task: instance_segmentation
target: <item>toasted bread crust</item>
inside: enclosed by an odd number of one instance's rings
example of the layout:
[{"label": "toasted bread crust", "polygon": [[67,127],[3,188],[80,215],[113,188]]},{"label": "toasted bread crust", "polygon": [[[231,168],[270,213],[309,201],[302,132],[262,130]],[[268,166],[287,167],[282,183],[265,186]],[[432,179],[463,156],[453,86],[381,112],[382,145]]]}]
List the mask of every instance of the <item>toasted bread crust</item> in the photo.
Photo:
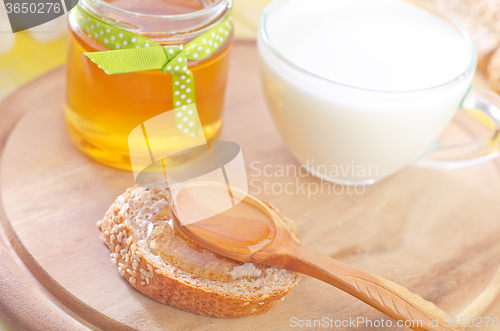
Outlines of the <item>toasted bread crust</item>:
[{"label": "toasted bread crust", "polygon": [[[119,273],[126,278],[133,287],[154,300],[187,311],[201,315],[223,318],[232,318],[267,312],[275,304],[281,300],[299,281],[299,275],[290,271],[266,266],[268,276],[250,280],[246,279],[238,280],[228,283],[201,278],[183,271],[152,254],[144,241],[141,241],[141,230],[132,216],[142,218],[146,221],[168,205],[167,198],[169,193],[165,190],[149,190],[138,186],[134,186],[118,197],[106,214],[101,226],[102,235],[111,252],[112,261],[117,264]],[[289,227],[291,232],[296,236],[296,230],[293,223],[276,210],[273,206],[269,205]],[[148,212],[141,213],[138,207],[143,206],[149,208]]]}]

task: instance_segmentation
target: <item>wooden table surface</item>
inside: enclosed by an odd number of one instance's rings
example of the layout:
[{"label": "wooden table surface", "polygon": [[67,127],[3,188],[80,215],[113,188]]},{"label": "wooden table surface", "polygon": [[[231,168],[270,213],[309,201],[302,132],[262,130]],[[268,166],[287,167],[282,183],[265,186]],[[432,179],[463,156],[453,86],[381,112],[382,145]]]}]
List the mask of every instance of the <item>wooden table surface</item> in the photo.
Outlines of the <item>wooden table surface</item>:
[{"label": "wooden table surface", "polygon": [[[118,273],[95,225],[116,197],[134,183],[132,174],[95,163],[77,151],[66,135],[62,111],[64,96],[64,69],[59,69],[19,90],[0,106],[0,152],[1,241],[0,246],[0,316],[17,330],[187,330],[285,330],[293,328],[293,318],[300,320],[328,318],[341,321],[361,317],[374,320],[386,319],[384,315],[331,286],[307,277],[280,303],[266,314],[227,320],[197,316],[157,303],[133,289]],[[358,194],[344,187],[322,183],[304,172],[293,173],[299,166],[279,136],[267,111],[261,87],[254,42],[237,42],[233,51],[226,102],[225,123],[220,140],[234,141],[241,146],[250,181],[250,193],[273,204],[295,221],[302,243],[318,251],[401,284],[455,316],[474,317],[500,317],[500,202],[500,164],[499,160],[470,168],[450,171],[408,168],[378,184],[368,187]],[[467,140],[474,136],[486,134],[480,125],[467,124],[464,114],[459,114],[443,138],[451,140]],[[274,194],[287,183],[291,194]],[[333,327],[333,330],[357,330],[365,328]],[[481,330],[496,330],[491,324]],[[379,328],[384,331],[398,328]]]}]

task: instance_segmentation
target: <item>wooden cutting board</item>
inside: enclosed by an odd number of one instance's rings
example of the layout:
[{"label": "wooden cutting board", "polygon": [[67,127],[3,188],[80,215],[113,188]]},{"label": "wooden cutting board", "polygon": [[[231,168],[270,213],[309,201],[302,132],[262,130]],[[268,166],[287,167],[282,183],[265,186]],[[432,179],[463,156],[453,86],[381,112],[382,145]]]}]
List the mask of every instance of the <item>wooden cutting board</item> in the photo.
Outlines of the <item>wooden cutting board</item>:
[{"label": "wooden cutting board", "polygon": [[[103,243],[96,225],[115,198],[134,182],[132,174],[98,164],[81,154],[70,142],[65,131],[62,106],[64,101],[64,69],[58,69],[18,91],[0,106],[0,175],[1,213],[3,241],[0,245],[0,316],[19,330],[83,330],[88,329],[121,330],[284,330],[293,328],[294,321],[326,318],[340,321],[359,318],[381,320],[384,316],[365,304],[324,283],[306,277],[284,300],[266,314],[226,320],[198,316],[153,301],[132,288],[120,275],[110,260],[108,249]],[[259,77],[255,43],[236,42],[233,52],[226,103],[224,128],[220,140],[234,141],[242,147],[250,182],[250,193],[270,202],[295,221],[302,243],[318,251],[401,284],[435,303],[453,316],[483,317],[482,330],[498,330],[490,324],[487,328],[485,317],[500,317],[500,164],[499,160],[470,168],[450,171],[408,168],[380,183],[358,191],[321,182],[302,171],[294,173],[298,165],[277,133],[267,112]],[[467,140],[475,136],[487,134],[480,125],[471,124],[464,114],[459,114],[443,138],[450,140]],[[350,326],[329,328],[335,330],[374,329]],[[288,192],[279,194],[279,187],[287,184]]]}]

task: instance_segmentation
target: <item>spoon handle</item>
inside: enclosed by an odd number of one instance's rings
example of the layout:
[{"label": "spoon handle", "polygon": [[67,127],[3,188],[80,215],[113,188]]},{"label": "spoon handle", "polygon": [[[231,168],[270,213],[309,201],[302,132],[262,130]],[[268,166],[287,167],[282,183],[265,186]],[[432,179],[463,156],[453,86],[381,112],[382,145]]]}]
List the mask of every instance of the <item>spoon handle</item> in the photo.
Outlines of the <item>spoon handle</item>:
[{"label": "spoon handle", "polygon": [[447,314],[432,303],[411,292],[404,287],[383,278],[355,268],[329,257],[323,255],[311,249],[297,243],[288,246],[283,253],[278,253],[264,263],[295,271],[318,279],[330,284],[354,296],[397,321],[408,321],[413,324],[410,328],[417,331],[454,331],[463,330],[463,328],[451,326],[451,319]]}]

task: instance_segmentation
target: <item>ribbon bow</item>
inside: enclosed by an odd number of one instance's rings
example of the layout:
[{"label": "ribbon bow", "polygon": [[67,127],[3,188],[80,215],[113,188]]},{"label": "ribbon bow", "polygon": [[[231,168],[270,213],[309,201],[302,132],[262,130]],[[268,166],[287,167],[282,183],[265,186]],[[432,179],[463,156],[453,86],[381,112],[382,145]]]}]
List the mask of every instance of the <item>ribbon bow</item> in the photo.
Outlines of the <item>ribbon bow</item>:
[{"label": "ribbon bow", "polygon": [[127,31],[106,23],[83,9],[79,4],[72,11],[77,22],[83,31],[87,33],[88,37],[113,50],[98,52],[88,52],[84,54],[108,74],[115,74],[135,72],[150,70],[158,70],[162,73],[169,73],[173,75],[172,87],[173,101],[175,107],[181,107],[186,110],[186,106],[195,102],[195,86],[192,72],[188,69],[188,60],[202,60],[214,53],[222,46],[229,36],[232,30],[232,17],[230,12],[225,19],[212,28],[185,45],[163,46],[143,36]]}]

